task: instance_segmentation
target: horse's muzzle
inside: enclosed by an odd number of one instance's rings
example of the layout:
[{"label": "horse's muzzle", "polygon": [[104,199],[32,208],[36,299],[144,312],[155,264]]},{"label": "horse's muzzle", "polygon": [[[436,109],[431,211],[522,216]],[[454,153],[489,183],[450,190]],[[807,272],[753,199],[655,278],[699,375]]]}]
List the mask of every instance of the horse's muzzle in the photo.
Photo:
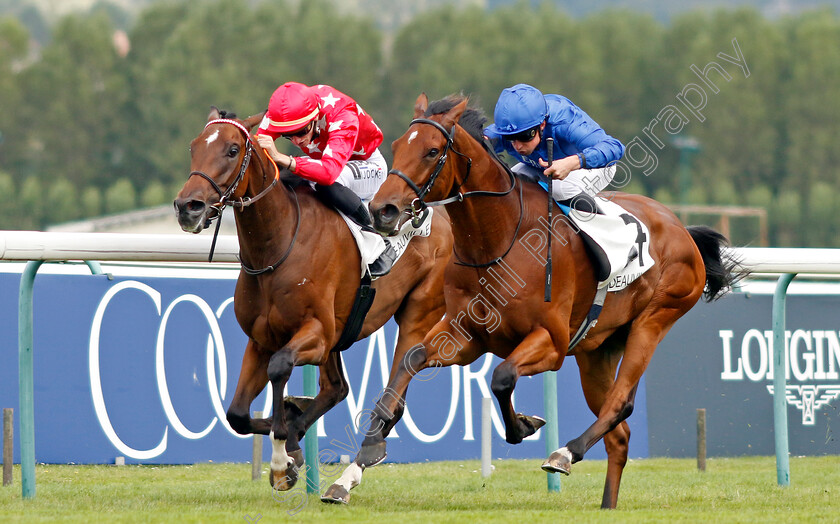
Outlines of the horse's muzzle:
[{"label": "horse's muzzle", "polygon": [[202,231],[206,218],[209,207],[202,201],[193,199],[176,199],[174,202],[175,213],[179,224],[184,232],[198,233]]},{"label": "horse's muzzle", "polygon": [[398,207],[392,204],[387,204],[375,209],[371,209],[375,229],[382,234],[389,236],[395,234],[399,226],[399,220],[402,214]]}]

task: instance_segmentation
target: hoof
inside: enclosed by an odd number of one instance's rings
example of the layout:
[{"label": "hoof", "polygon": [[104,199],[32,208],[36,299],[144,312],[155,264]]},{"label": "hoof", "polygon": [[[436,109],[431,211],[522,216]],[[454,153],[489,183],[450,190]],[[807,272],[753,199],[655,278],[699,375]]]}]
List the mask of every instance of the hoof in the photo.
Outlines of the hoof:
[{"label": "hoof", "polygon": [[304,396],[286,396],[284,399],[284,408],[287,417],[297,417],[303,414],[309,406],[314,401],[314,397]]},{"label": "hoof", "polygon": [[294,460],[294,464],[297,470],[303,470],[304,465],[305,463],[304,454],[302,449],[298,448],[297,450],[289,451],[287,450],[288,455]]},{"label": "hoof", "polygon": [[517,414],[517,418],[527,427],[529,431],[524,437],[530,436],[546,424],[546,420],[540,417],[536,416],[528,416],[520,414]]},{"label": "hoof", "polygon": [[552,453],[542,465],[541,468],[545,471],[555,473],[561,473],[565,475],[569,475],[571,470],[572,460],[571,453],[564,447]]},{"label": "hoof", "polygon": [[290,462],[285,469],[275,469],[272,467],[269,473],[269,481],[273,489],[279,491],[288,491],[295,485],[298,480],[300,470],[296,465],[294,460],[290,460]]},{"label": "hoof", "polygon": [[511,444],[517,444],[521,443],[523,439],[532,435],[540,428],[545,425],[546,421],[540,417],[534,416],[527,416],[517,412],[516,417],[517,425],[513,428],[508,428],[506,435],[506,441]]},{"label": "hoof", "polygon": [[384,461],[387,456],[386,449],[386,443],[384,440],[380,442],[372,445],[363,445],[355,461],[354,462],[364,468],[376,466],[377,465]]},{"label": "hoof", "polygon": [[325,503],[340,504],[349,504],[350,493],[343,487],[333,483],[327,490],[321,498],[321,501]]}]

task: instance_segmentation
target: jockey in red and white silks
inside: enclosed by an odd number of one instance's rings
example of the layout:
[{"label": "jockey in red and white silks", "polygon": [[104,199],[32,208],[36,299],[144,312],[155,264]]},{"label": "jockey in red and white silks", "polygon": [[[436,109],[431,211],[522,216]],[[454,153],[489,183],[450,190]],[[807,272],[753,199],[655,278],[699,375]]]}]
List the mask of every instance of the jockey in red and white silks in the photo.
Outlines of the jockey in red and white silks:
[{"label": "jockey in red and white silks", "polygon": [[[289,82],[279,87],[271,97],[266,115],[259,127],[258,140],[281,167],[287,167],[295,174],[307,180],[327,186],[337,182],[350,189],[364,201],[370,201],[386,177],[388,168],[384,158],[378,149],[383,139],[382,132],[370,116],[351,97],[328,85],[307,86],[299,83]],[[294,157],[278,153],[272,142],[281,136],[287,138],[306,154]]]},{"label": "jockey in red and white silks", "polygon": [[[382,132],[369,115],[349,96],[328,85],[308,86],[290,81],[276,89],[269,100],[268,109],[257,133],[257,141],[277,164],[298,176],[313,183],[316,193],[321,200],[339,211],[362,228],[359,245],[363,259],[368,264],[371,277],[376,278],[388,273],[398,256],[392,245],[375,232],[367,206],[387,176],[388,168],[385,160],[378,148],[383,139]],[[281,136],[289,140],[305,154],[301,156],[290,156],[279,152],[273,142]]]}]

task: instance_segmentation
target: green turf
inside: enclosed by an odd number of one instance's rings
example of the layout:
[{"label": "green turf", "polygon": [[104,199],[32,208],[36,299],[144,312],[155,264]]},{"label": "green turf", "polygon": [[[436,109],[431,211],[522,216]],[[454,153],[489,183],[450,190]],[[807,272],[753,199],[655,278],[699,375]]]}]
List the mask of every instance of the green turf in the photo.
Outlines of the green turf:
[{"label": "green turf", "polygon": [[[416,522],[479,522],[530,523],[554,521],[579,522],[840,522],[840,456],[791,458],[791,485],[783,489],[777,485],[774,457],[708,459],[706,473],[699,472],[693,459],[650,459],[630,461],[625,471],[617,512],[599,510],[606,462],[588,460],[575,465],[571,477],[563,477],[560,493],[546,492],[546,475],[539,470],[540,460],[497,460],[491,478],[482,479],[477,460],[404,465],[382,465],[367,471],[361,485],[353,491],[349,506],[322,504],[317,496],[306,496],[301,486],[285,494],[273,494],[264,474],[260,482],[251,481],[249,464],[200,464],[192,466],[104,466],[40,465],[36,468],[37,492],[34,500],[21,499],[19,466],[14,469],[14,486],[0,488],[0,522],[246,522],[248,517],[261,522],[376,522],[405,524]],[[321,477],[324,488],[331,482]]]}]

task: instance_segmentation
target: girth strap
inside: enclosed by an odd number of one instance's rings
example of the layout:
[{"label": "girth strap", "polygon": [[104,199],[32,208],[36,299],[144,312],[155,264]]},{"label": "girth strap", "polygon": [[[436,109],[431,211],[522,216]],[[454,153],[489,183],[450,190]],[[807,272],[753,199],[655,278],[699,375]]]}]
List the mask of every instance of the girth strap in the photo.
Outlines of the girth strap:
[{"label": "girth strap", "polygon": [[590,329],[596,325],[604,304],[607,293],[608,286],[605,286],[597,290],[593,303],[585,319],[574,336],[570,341],[568,351],[570,351],[583,339],[584,339]]},{"label": "girth strap", "polygon": [[331,350],[335,352],[343,351],[351,346],[357,339],[362,329],[367,314],[374,300],[376,291],[371,285],[371,276],[366,272],[362,279],[353,304],[350,314],[338,341]]}]

